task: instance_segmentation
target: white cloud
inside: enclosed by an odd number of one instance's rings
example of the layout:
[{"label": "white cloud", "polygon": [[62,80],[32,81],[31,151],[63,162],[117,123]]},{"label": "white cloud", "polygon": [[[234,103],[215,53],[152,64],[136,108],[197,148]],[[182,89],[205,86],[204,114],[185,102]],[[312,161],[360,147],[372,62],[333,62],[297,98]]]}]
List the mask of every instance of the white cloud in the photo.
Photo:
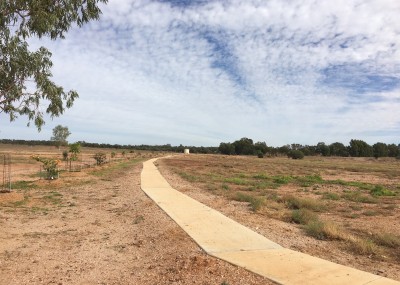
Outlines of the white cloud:
[{"label": "white cloud", "polygon": [[[103,7],[103,16],[99,22],[93,22],[81,29],[72,29],[64,41],[44,42],[53,52],[54,80],[68,89],[77,89],[81,95],[75,106],[61,118],[47,124],[47,131],[60,122],[69,126],[74,140],[135,144],[149,143],[156,144],[169,144],[218,145],[220,141],[231,141],[245,136],[277,145],[295,142],[313,144],[319,141],[347,143],[350,138],[390,141],[397,140],[392,131],[400,124],[398,112],[400,87],[400,23],[397,19],[400,11],[400,1],[300,1],[213,1],[207,4],[179,7],[155,1],[139,1],[117,0]],[[348,71],[350,84],[339,86],[345,79],[341,77],[335,81],[323,72],[328,68],[335,68],[336,72]],[[361,91],[356,88],[368,76],[378,79],[376,84],[371,80],[367,82],[375,92]],[[392,85],[377,92],[384,76],[390,79]],[[20,137],[24,131],[31,136],[31,132],[17,128],[18,132],[9,131],[7,137]],[[379,101],[371,100],[378,95]]]}]

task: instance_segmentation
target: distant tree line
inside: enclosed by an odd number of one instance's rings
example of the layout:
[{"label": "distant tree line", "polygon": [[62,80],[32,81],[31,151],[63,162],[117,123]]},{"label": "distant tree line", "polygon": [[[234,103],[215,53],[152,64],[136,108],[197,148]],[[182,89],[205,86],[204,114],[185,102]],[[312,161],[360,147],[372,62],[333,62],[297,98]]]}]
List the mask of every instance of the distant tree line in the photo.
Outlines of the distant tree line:
[{"label": "distant tree line", "polygon": [[[387,144],[380,142],[371,145],[361,140],[352,139],[347,146],[340,142],[336,142],[328,145],[321,141],[316,145],[289,144],[278,147],[267,146],[266,142],[258,142],[254,143],[252,139],[246,138],[242,138],[231,143],[220,143],[219,147],[209,147],[183,146],[182,144],[178,146],[172,146],[171,144],[159,145],[128,145],[97,143],[93,143],[82,141],[77,141],[82,147],[103,148],[108,148],[132,150],[160,151],[169,152],[183,153],[184,149],[189,148],[191,153],[213,154],[218,153],[230,155],[287,156],[294,156],[299,157],[304,156],[315,156],[319,155],[323,156],[358,157],[396,157],[400,158],[400,144]],[[50,140],[25,140],[1,139],[0,143],[9,144],[54,146],[58,146],[58,142]]]},{"label": "distant tree line", "polygon": [[[103,148],[112,148],[117,149],[136,150],[157,151],[172,152],[183,153],[184,149],[189,148],[191,153],[200,153],[205,154],[218,153],[218,147],[207,147],[199,146],[201,147],[191,146],[185,146],[181,145],[177,146],[172,146],[171,144],[159,145],[124,145],[116,144],[96,143],[92,143],[83,141],[79,141],[75,143],[79,143],[82,147]],[[60,141],[54,140],[24,140],[4,139],[0,139],[0,143],[5,144],[14,144],[36,146],[34,145],[53,146],[58,146]]]},{"label": "distant tree line", "polygon": [[328,145],[323,142],[320,142],[316,145],[306,145],[296,144],[286,145],[279,147],[273,147],[269,146],[264,142],[259,142],[253,143],[253,140],[248,138],[242,138],[231,143],[220,143],[218,150],[221,154],[230,155],[257,155],[261,157],[265,155],[272,156],[286,155],[289,156],[301,156],[301,154],[308,156],[314,156],[319,155],[323,156],[358,157],[400,157],[400,144],[387,144],[379,142],[371,146],[367,143],[361,140],[352,139],[347,147],[343,143],[337,142]]}]

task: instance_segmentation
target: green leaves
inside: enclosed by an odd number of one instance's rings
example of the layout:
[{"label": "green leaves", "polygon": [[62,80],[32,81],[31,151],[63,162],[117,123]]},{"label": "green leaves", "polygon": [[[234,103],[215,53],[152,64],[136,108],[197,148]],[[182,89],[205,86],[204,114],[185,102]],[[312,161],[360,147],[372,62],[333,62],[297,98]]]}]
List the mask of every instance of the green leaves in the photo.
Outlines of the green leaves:
[{"label": "green leaves", "polygon": [[[98,19],[101,13],[96,3],[106,3],[107,0],[8,0],[0,2],[0,111],[9,115],[10,121],[14,120],[20,115],[26,115],[29,121],[33,121],[39,132],[44,123],[43,112],[49,114],[51,118],[59,116],[68,108],[72,107],[74,100],[79,97],[75,90],[66,91],[60,86],[51,81],[51,69],[52,65],[51,52],[43,46],[36,51],[30,51],[25,38],[34,36],[40,38],[46,36],[52,39],[63,38],[65,34],[74,23],[80,26],[93,19]],[[43,103],[47,105],[43,111],[42,107]]]}]

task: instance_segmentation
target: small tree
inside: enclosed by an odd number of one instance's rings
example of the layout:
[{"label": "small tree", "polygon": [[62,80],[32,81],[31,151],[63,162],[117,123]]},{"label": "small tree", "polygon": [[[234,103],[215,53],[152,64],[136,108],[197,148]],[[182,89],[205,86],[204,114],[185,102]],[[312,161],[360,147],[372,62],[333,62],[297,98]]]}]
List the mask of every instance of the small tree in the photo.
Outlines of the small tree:
[{"label": "small tree", "polygon": [[70,134],[71,134],[66,126],[64,127],[60,125],[57,125],[53,130],[53,136],[51,137],[51,141],[55,141],[58,148],[63,145],[67,145],[68,144],[67,139]]},{"label": "small tree", "polygon": [[98,165],[101,165],[105,163],[106,161],[106,154],[101,152],[96,153],[93,157],[96,161],[97,166]]},{"label": "small tree", "polygon": [[68,157],[68,151],[64,150],[66,151],[63,151],[62,156],[63,154],[63,160],[66,161],[67,161]]},{"label": "small tree", "polygon": [[69,152],[71,153],[71,157],[70,159],[74,161],[77,160],[78,156],[78,154],[79,154],[81,150],[80,151],[81,145],[78,143],[74,143],[69,146]]},{"label": "small tree", "polygon": [[54,179],[58,178],[59,171],[58,166],[61,162],[60,160],[49,158],[42,158],[38,156],[33,156],[32,158],[35,160],[43,163],[43,167],[44,169],[47,173],[47,179]]}]

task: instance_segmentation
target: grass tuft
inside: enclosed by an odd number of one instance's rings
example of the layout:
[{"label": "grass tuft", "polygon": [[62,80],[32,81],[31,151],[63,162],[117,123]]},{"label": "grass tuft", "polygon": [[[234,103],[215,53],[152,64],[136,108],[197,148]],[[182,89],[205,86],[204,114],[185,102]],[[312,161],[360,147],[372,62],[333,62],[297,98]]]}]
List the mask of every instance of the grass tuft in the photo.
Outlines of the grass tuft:
[{"label": "grass tuft", "polygon": [[317,239],[324,240],[345,240],[349,237],[348,236],[344,230],[337,225],[333,223],[329,222],[325,222],[320,220],[311,220],[305,227],[307,234]]},{"label": "grass tuft", "polygon": [[286,196],[282,197],[282,199],[286,204],[288,208],[293,209],[307,209],[319,212],[323,211],[326,209],[326,205],[314,199],[308,198],[300,198],[289,195],[290,196]]},{"label": "grass tuft", "polygon": [[313,212],[307,209],[296,209],[298,210],[293,210],[291,214],[291,221],[293,221],[295,223],[305,225],[311,222],[311,221],[315,221],[318,220],[318,216]]},{"label": "grass tuft", "polygon": [[332,200],[339,200],[340,198],[340,196],[338,194],[329,192],[326,192],[325,194],[324,192],[322,197],[323,199]]},{"label": "grass tuft", "polygon": [[379,234],[373,235],[373,240],[379,245],[391,248],[400,248],[400,236],[395,235],[390,233],[381,233]]},{"label": "grass tuft", "polygon": [[264,198],[260,197],[255,197],[251,195],[246,194],[239,192],[237,192],[235,197],[233,198],[237,201],[244,202],[248,202],[250,205],[251,209],[255,212],[259,211],[265,203],[265,202]]},{"label": "grass tuft", "polygon": [[354,202],[364,203],[368,203],[370,204],[379,202],[374,198],[369,196],[364,195],[359,191],[345,191],[341,198]]}]

